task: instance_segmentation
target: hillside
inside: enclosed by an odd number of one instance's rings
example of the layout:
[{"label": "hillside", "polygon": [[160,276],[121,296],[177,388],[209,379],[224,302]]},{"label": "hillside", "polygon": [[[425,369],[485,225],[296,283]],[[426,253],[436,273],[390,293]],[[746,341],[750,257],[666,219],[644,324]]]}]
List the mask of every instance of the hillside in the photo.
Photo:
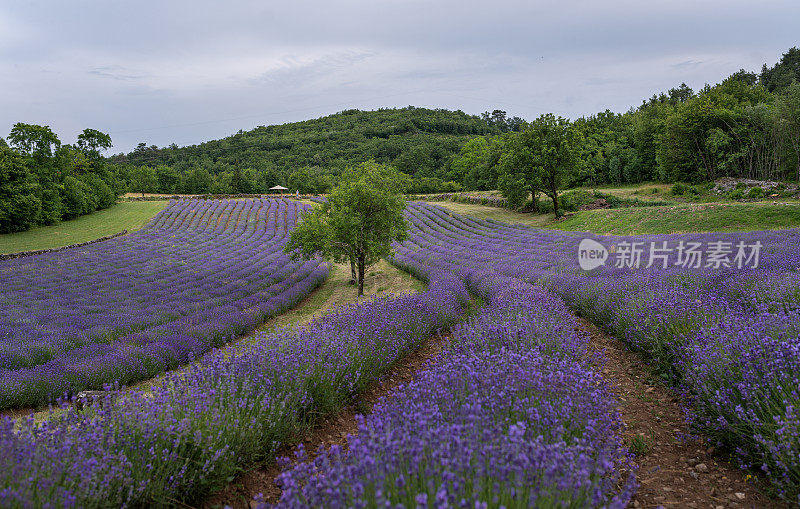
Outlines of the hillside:
[{"label": "hillside", "polygon": [[241,131],[233,136],[192,146],[159,148],[142,143],[132,152],[110,157],[116,163],[155,167],[166,164],[180,174],[189,171],[206,170],[211,176],[238,169],[252,169],[259,181],[288,183],[289,175],[300,168],[314,168],[324,174],[337,173],[346,167],[370,159],[390,164],[409,174],[446,180],[449,161],[469,139],[482,135],[502,132],[497,123],[459,111],[409,107],[399,109],[381,109],[373,111],[348,110],[313,120],[270,126],[260,126],[250,131]]}]

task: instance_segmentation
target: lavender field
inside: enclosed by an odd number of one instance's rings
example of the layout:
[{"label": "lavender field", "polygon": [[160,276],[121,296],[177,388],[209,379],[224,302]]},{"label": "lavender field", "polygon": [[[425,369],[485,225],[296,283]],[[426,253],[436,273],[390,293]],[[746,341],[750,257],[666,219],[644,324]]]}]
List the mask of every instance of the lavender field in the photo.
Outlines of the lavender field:
[{"label": "lavender field", "polygon": [[[411,204],[408,213],[414,232],[397,250],[397,262],[419,270],[447,270],[464,278],[472,289],[481,278],[501,275],[549,289],[572,309],[626,342],[633,349],[642,353],[663,376],[689,396],[693,425],[716,443],[732,450],[742,466],[764,472],[782,497],[800,503],[800,379],[800,231],[794,230],[736,233],[720,233],[615,237],[536,230],[461,217],[435,206]],[[579,245],[586,238],[617,250],[604,265],[587,272],[579,267]],[[643,250],[637,261],[634,246]]]},{"label": "lavender field", "polygon": [[100,389],[105,384],[126,384],[150,377],[194,358],[262,324],[267,319],[293,306],[327,277],[327,267],[318,261],[292,262],[282,251],[288,234],[304,206],[291,201],[265,200],[184,200],[171,203],[138,233],[79,248],[0,262],[0,408],[41,405],[83,389]]},{"label": "lavender field", "polygon": [[[428,282],[428,290],[419,294],[373,298],[337,310],[302,327],[259,334],[235,355],[213,350],[184,372],[168,375],[148,392],[128,391],[84,412],[67,405],[51,420],[5,419],[0,427],[0,506],[104,507],[195,504],[202,501],[256,461],[273,459],[282,444],[297,442],[305,431],[348,402],[438,331],[451,330],[453,337],[442,354],[430,360],[412,383],[397,388],[364,417],[347,450],[333,448],[310,459],[301,448],[280,477],[280,507],[625,507],[637,490],[636,467],[624,442],[617,400],[599,368],[605,360],[591,349],[573,314],[592,320],[642,354],[667,382],[686,395],[694,430],[732,452],[742,466],[764,472],[778,496],[796,505],[800,491],[800,344],[799,231],[612,237],[538,230],[460,216],[435,206],[411,202],[407,210],[409,239],[395,246],[394,263]],[[169,327],[192,327],[186,355],[206,351],[248,328],[253,308],[265,315],[306,280],[309,289],[325,274],[323,265],[288,263],[278,248],[298,211],[283,202],[206,202],[172,205],[135,238],[76,256],[72,263],[91,275],[94,265],[130,259],[129,282],[140,275],[182,271],[160,286],[164,300],[180,294],[171,306],[189,312],[157,323],[144,318],[158,313],[141,286],[106,307],[109,317],[124,305],[132,319],[123,323],[86,318],[87,328],[107,326],[102,333],[75,334],[78,347],[51,346],[42,363],[23,365],[35,357],[18,334],[5,343],[4,362],[23,363],[7,369],[2,389],[16,387],[12,374],[52,372],[57,383],[72,384],[83,358],[68,354],[107,348],[91,365],[106,366],[103,382],[126,382],[114,370],[152,345],[168,344]],[[605,260],[591,271],[581,268],[581,247],[587,238],[607,250]],[[41,344],[63,345],[49,336],[42,307],[38,324],[25,329]],[[21,262],[7,265],[37,285],[47,280]],[[41,261],[44,276],[58,264],[55,257]],[[17,285],[14,294],[22,305],[26,287]],[[64,318],[58,330],[75,327]],[[224,295],[212,293],[224,281]]]}]

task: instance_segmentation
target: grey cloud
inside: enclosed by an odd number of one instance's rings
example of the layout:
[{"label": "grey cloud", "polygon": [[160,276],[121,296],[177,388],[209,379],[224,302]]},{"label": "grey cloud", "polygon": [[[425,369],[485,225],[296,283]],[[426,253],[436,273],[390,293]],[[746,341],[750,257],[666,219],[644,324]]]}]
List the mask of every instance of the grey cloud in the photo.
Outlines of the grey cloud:
[{"label": "grey cloud", "polygon": [[119,81],[137,81],[143,79],[144,75],[142,74],[120,66],[102,66],[89,69],[86,73]]},{"label": "grey cloud", "polygon": [[259,125],[300,120],[351,108],[370,108],[413,105],[459,109],[472,113],[500,107],[527,119],[549,111],[573,118],[608,108],[622,112],[645,98],[684,82],[695,88],[718,81],[740,68],[755,70],[778,59],[789,47],[798,45],[796,23],[800,16],[800,2],[781,0],[758,5],[746,0],[561,1],[363,0],[272,2],[235,0],[230,2],[142,0],[138,2],[87,0],[78,3],[38,0],[0,4],[0,137],[17,121],[50,124],[66,142],[87,126],[111,133],[116,151],[132,149],[139,141],[161,145],[196,143]]},{"label": "grey cloud", "polygon": [[672,68],[679,69],[691,68],[694,67],[701,66],[705,63],[703,61],[688,60],[680,62],[671,65]]}]

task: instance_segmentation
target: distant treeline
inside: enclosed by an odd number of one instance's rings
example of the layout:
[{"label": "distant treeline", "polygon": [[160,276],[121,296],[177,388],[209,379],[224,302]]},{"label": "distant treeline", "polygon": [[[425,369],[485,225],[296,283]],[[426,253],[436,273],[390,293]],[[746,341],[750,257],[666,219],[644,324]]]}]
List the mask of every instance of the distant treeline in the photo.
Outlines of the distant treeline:
[{"label": "distant treeline", "polygon": [[500,109],[477,116],[458,111],[409,107],[371,111],[348,110],[332,115],[307,121],[257,128],[247,132],[240,131],[231,137],[187,147],[172,146],[161,148],[140,143],[131,153],[111,156],[110,161],[126,168],[127,172],[135,175],[133,190],[141,192],[222,194],[264,192],[270,187],[279,184],[302,193],[320,193],[329,189],[343,170],[368,160],[390,165],[412,177],[413,193],[460,190],[460,182],[449,182],[450,164],[466,142],[476,136],[497,135],[520,128],[523,122],[519,117],[508,118]]},{"label": "distant treeline", "polygon": [[[569,123],[576,142],[577,162],[568,174],[562,176],[562,187],[602,184],[626,184],[650,181],[695,183],[725,177],[738,177],[765,180],[800,180],[800,50],[792,48],[772,67],[764,66],[759,74],[741,70],[715,86],[707,85],[696,93],[684,84],[646,100],[641,106],[622,114],[606,111]],[[524,143],[540,119],[529,124],[525,122],[519,132],[483,136],[469,141],[450,165],[451,171],[446,177],[460,183],[467,189],[497,189],[502,187],[502,176],[519,172],[518,164],[525,159],[524,151],[533,149]]]},{"label": "distant treeline", "polygon": [[119,174],[116,167],[107,163],[100,152],[111,147],[111,138],[106,134],[93,129],[85,129],[78,137],[75,145],[62,145],[57,136],[46,126],[16,123],[5,141],[0,137],[0,233],[23,231],[33,226],[51,224],[64,219],[69,219],[111,206],[126,187],[126,176]]},{"label": "distant treeline", "polygon": [[[477,117],[457,111],[408,107],[370,111],[349,110],[314,120],[264,127],[194,146],[160,148],[142,143],[131,153],[113,156],[109,159],[140,178],[133,179],[136,190],[169,193],[258,193],[278,184],[306,193],[320,193],[328,189],[343,169],[369,159],[388,164],[409,175],[412,193],[497,189],[500,176],[517,170],[508,166],[516,157],[502,157],[531,124],[498,110]],[[764,66],[759,74],[742,70],[716,85],[707,85],[696,92],[684,84],[646,100],[639,106],[619,115],[608,110],[570,123],[580,134],[579,163],[564,180],[564,186],[591,184],[626,184],[646,181],[699,182],[726,176],[776,180],[800,179],[800,89],[796,82],[800,76],[800,50],[792,47],[773,67]]]}]

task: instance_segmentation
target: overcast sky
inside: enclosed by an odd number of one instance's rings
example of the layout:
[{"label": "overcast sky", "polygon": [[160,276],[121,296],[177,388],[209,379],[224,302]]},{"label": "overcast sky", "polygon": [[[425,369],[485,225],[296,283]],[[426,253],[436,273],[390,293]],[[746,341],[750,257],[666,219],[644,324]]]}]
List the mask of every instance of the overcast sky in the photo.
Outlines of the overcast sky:
[{"label": "overcast sky", "polygon": [[758,72],[764,62],[772,65],[791,46],[800,46],[800,1],[607,0],[511,1],[432,0],[270,1],[82,1],[0,0],[0,136],[6,136],[15,122],[50,125],[64,143],[73,143],[79,132],[88,126],[109,133],[114,141],[112,152],[129,151],[140,141],[161,146],[194,144],[255,127],[314,118],[350,108],[369,109],[410,105],[456,109],[475,114],[497,108],[529,120],[546,111],[573,118],[603,110],[625,111],[653,94],[685,82],[696,90],[706,83],[715,83],[741,68]]}]

